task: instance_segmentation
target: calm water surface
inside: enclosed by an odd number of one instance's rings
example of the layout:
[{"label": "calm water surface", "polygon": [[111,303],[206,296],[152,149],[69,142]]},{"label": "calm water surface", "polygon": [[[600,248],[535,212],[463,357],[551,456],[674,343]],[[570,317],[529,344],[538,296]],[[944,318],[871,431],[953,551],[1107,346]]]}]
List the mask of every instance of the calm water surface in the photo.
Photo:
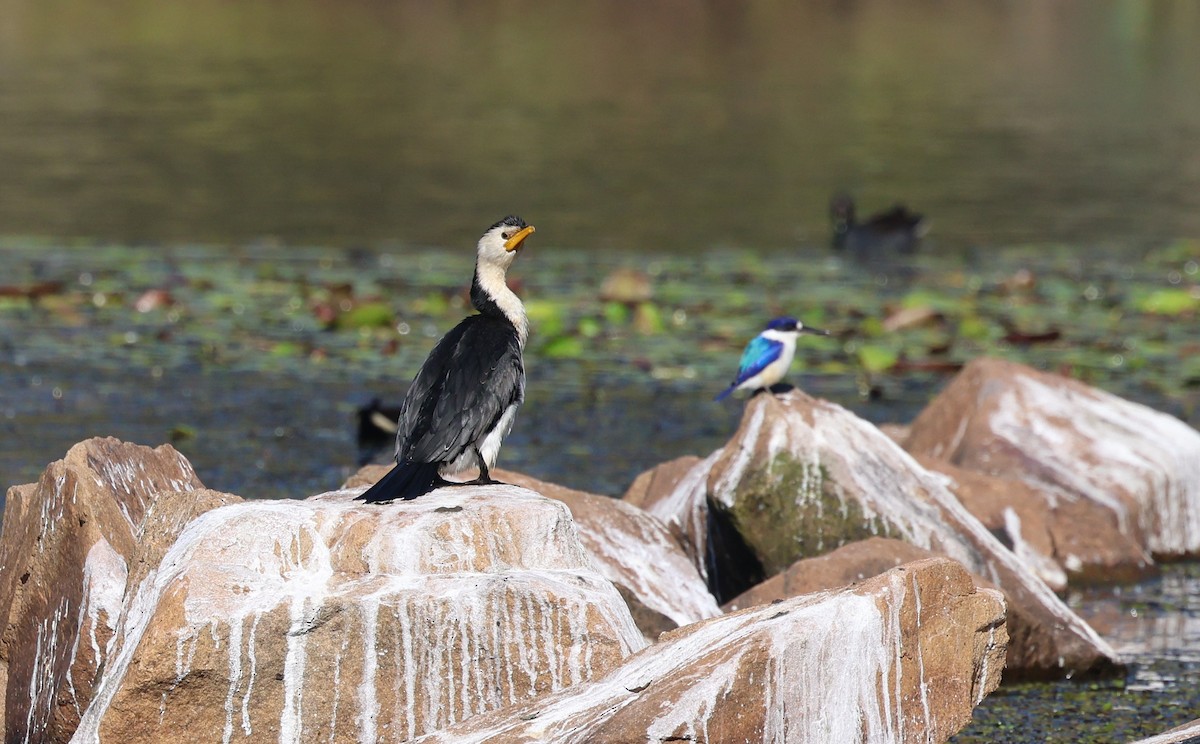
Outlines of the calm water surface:
[{"label": "calm water surface", "polygon": [[1007,1],[987,3],[869,0],[794,3],[480,2],[215,2],[211,0],[116,0],[112,2],[0,0],[0,234],[73,236],[121,241],[243,241],[267,235],[307,243],[395,240],[417,245],[456,245],[475,236],[492,215],[518,210],[566,246],[621,251],[678,250],[727,245],[765,250],[827,240],[827,199],[835,189],[851,189],[869,210],[902,200],[932,216],[939,248],[1031,242],[1126,243],[1200,235],[1200,5],[1184,0]]}]

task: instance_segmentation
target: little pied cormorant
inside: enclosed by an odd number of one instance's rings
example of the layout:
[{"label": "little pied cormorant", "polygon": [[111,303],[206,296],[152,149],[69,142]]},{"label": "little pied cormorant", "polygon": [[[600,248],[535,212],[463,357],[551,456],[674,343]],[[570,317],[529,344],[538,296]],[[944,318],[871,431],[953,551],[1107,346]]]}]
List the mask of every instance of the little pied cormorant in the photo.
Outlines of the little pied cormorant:
[{"label": "little pied cormorant", "polygon": [[784,377],[794,357],[796,340],[801,333],[829,335],[828,331],[806,327],[797,319],[790,317],[781,317],[770,320],[763,331],[748,343],[741,358],[737,375],[729,387],[716,396],[715,400],[722,400],[736,390],[756,390],[769,387],[779,382]]},{"label": "little pied cormorant", "polygon": [[506,272],[533,228],[518,216],[508,216],[488,229],[479,240],[470,297],[479,314],[468,316],[438,342],[416,375],[403,402],[397,423],[396,466],[357,499],[372,503],[415,498],[450,482],[443,478],[477,466],[480,476],[470,483],[493,483],[488,471],[494,464],[503,439],[511,428],[517,409],[524,399],[524,373],[522,355],[528,332],[526,313],[521,301],[506,284]]}]

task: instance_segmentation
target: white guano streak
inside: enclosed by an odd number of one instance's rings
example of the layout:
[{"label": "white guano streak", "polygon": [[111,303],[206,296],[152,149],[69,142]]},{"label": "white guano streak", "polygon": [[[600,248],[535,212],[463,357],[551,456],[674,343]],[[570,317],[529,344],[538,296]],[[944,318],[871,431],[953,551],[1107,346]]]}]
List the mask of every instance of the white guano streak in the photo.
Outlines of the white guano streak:
[{"label": "white guano streak", "polygon": [[[988,423],[996,435],[1021,451],[1030,453],[1041,466],[1039,476],[1018,474],[1033,484],[1057,486],[1110,508],[1117,514],[1121,528],[1128,531],[1131,515],[1145,532],[1151,552],[1161,555],[1180,555],[1200,551],[1200,433],[1176,418],[1096,389],[1082,391],[1063,386],[1052,386],[1032,376],[1017,376],[1015,388],[1002,396]],[[1112,495],[1115,490],[1129,495],[1139,504],[1138,514],[1130,515],[1125,502]],[[1087,467],[1080,467],[1080,455],[1087,455]]]},{"label": "white guano streak", "polygon": [[[825,465],[834,477],[855,485],[865,517],[881,517],[907,541],[924,548],[932,548],[1012,591],[1023,588],[1031,600],[1046,607],[1067,629],[1111,657],[1118,657],[1109,644],[1064,604],[1028,566],[1000,543],[962,504],[947,487],[945,479],[927,472],[901,447],[868,422],[828,401],[816,401],[811,410],[811,424],[795,409],[787,405],[784,414],[790,435],[785,453],[810,466]],[[735,462],[744,469],[762,425],[753,421]],[[1001,580],[1000,567],[1011,573],[1019,584]],[[737,480],[721,486],[733,493]],[[974,546],[987,546],[986,552]],[[722,485],[731,479],[723,476]],[[766,406],[757,403],[760,412]]]}]

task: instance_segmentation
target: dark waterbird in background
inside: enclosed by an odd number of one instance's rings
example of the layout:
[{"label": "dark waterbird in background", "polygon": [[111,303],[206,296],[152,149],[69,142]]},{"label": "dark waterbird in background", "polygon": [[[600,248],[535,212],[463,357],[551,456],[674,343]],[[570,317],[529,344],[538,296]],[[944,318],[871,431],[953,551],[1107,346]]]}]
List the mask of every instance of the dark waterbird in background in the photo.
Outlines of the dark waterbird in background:
[{"label": "dark waterbird in background", "polygon": [[372,503],[415,498],[450,482],[443,478],[477,467],[480,475],[470,483],[493,483],[488,471],[494,465],[503,439],[511,428],[517,409],[523,400],[525,380],[522,355],[528,332],[526,312],[518,296],[507,286],[506,273],[526,239],[535,230],[519,217],[508,216],[488,229],[478,242],[476,266],[471,288],[471,302],[480,313],[464,319],[438,342],[416,375],[404,399],[397,422],[395,467],[357,499]]},{"label": "dark waterbird in background", "polygon": [[386,405],[376,396],[365,405],[356,410],[357,430],[356,438],[359,454],[358,465],[363,466],[373,461],[378,454],[388,447],[394,446],[397,434],[397,423],[401,410],[400,405]]},{"label": "dark waterbird in background", "polygon": [[843,192],[832,197],[830,204],[830,214],[833,225],[833,235],[832,244],[835,249],[847,251],[857,257],[880,257],[889,254],[912,254],[928,228],[923,215],[911,212],[904,205],[896,204],[889,210],[873,215],[862,223],[857,221],[854,200]]},{"label": "dark waterbird in background", "polygon": [[765,329],[747,344],[741,358],[737,375],[728,388],[715,397],[718,402],[737,390],[757,390],[774,386],[783,379],[794,357],[796,341],[800,334],[830,335],[828,331],[806,327],[797,319],[790,317],[780,317],[770,320]]}]

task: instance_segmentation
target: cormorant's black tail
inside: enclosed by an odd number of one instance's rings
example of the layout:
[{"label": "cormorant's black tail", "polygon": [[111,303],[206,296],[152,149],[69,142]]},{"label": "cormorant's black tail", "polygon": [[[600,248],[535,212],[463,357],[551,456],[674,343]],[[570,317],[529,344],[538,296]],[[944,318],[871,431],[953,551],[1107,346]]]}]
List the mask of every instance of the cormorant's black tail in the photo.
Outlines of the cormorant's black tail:
[{"label": "cormorant's black tail", "polygon": [[407,500],[414,499],[446,483],[438,472],[440,463],[403,463],[397,465],[369,489],[355,499],[370,503],[388,502],[396,499]]}]

